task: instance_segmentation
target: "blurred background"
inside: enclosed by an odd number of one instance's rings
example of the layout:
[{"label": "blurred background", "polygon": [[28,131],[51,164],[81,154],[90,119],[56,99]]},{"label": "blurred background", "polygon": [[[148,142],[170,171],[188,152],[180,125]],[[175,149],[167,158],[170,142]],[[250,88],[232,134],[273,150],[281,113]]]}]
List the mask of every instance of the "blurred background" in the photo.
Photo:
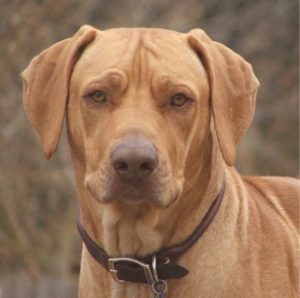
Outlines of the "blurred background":
[{"label": "blurred background", "polygon": [[257,109],[253,123],[246,137],[239,146],[238,169],[244,174],[267,175],[298,175],[298,132],[299,95],[298,73],[299,63],[298,2],[293,0],[230,0],[226,1],[212,0],[163,0],[131,0],[125,1],[109,0],[0,0],[0,195],[0,298],[67,298],[76,297],[81,242],[75,228],[76,202],[75,188],[66,139],[64,134],[57,153],[50,162],[43,158],[38,138],[32,131],[23,111],[21,82],[19,74],[28,64],[33,56],[54,43],[70,36],[83,24],[87,23],[102,29],[114,27],[129,27],[138,26],[161,27],[186,32],[193,28],[202,27],[213,39],[225,44],[243,56],[253,65],[255,72],[261,83],[257,103]]}]

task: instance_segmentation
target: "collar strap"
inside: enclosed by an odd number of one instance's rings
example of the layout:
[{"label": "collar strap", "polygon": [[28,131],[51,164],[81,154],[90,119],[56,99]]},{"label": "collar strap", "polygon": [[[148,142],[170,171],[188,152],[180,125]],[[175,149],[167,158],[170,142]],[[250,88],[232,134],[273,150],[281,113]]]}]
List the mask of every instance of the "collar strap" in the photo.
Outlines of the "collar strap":
[{"label": "collar strap", "polygon": [[113,258],[108,255],[103,248],[99,247],[91,238],[81,223],[79,216],[77,222],[77,228],[86,247],[92,257],[108,271],[112,273],[115,279],[119,282],[131,282],[152,285],[154,281],[161,280],[181,278],[188,274],[190,272],[185,268],[175,262],[199,239],[209,226],[213,220],[221,204],[225,191],[225,179],[224,177],[221,188],[215,199],[209,209],[200,223],[189,237],[181,243],[168,248],[163,248],[156,253],[143,257],[135,258],[127,257]]}]

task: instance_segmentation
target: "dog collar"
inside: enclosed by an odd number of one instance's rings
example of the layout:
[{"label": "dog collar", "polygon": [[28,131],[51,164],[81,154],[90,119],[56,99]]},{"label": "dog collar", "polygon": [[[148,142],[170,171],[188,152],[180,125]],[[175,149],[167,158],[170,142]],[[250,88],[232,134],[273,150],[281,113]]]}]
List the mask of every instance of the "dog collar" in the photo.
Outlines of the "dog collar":
[{"label": "dog collar", "polygon": [[81,222],[79,216],[77,222],[77,228],[86,247],[92,257],[108,271],[112,274],[116,281],[123,283],[126,282],[140,283],[150,285],[154,293],[156,293],[156,288],[166,288],[166,284],[165,280],[170,279],[182,278],[190,272],[185,268],[175,262],[202,236],[213,220],[221,204],[225,191],[225,178],[224,178],[219,192],[201,222],[187,239],[180,243],[171,247],[164,248],[153,254],[143,257],[111,257],[106,253],[104,249],[97,245],[88,234]]}]

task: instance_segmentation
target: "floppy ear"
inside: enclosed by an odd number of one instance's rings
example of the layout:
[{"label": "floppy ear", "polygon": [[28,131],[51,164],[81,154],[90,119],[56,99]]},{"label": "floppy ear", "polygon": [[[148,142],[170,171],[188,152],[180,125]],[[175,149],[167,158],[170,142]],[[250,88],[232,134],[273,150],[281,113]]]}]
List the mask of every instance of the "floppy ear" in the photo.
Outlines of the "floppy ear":
[{"label": "floppy ear", "polygon": [[32,126],[38,133],[41,139],[45,156],[49,159],[56,150],[63,123],[68,95],[69,82],[74,65],[79,58],[85,47],[95,39],[96,31],[92,26],[82,26],[78,32],[72,37],[57,43],[45,50],[31,61],[29,65],[21,75],[23,80],[23,97],[24,107]]},{"label": "floppy ear", "polygon": [[200,58],[207,72],[210,85],[210,95],[213,115],[215,127],[221,151],[224,159],[229,166],[234,165],[235,157],[236,145],[245,133],[252,119],[255,109],[256,95],[259,83],[253,72],[251,65],[240,56],[228,48],[219,43],[213,41],[200,29],[195,29],[188,33],[188,41]]}]

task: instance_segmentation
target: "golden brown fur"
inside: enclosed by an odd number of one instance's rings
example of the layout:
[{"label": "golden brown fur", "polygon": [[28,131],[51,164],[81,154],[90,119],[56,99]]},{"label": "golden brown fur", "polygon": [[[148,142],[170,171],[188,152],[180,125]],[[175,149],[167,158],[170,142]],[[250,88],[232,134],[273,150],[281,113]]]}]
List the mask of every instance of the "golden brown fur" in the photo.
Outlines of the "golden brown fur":
[{"label": "golden brown fur", "polygon": [[[199,223],[218,192],[226,174],[226,192],[220,210],[209,228],[200,239],[179,261],[191,272],[182,279],[168,282],[170,297],[296,297],[298,292],[298,216],[299,182],[294,178],[264,177],[241,177],[234,168],[235,151],[236,145],[249,126],[254,112],[258,83],[249,64],[231,50],[213,41],[202,30],[194,30],[186,34],[158,29],[117,29],[101,31],[89,26],[84,26],[71,38],[54,45],[33,60],[23,74],[24,84],[24,105],[33,126],[40,135],[46,156],[50,158],[56,148],[65,113],[67,122],[69,140],[76,176],[82,223],[92,238],[112,256],[142,256],[175,244],[187,238]],[[153,175],[153,184],[135,201],[115,182],[110,163],[110,153],[115,144],[130,134],[143,135],[152,142],[159,153],[159,163]],[[116,297],[153,297],[150,288],[139,285],[116,283],[108,272],[95,262],[83,245],[79,290],[79,296],[85,298]],[[166,101],[175,93],[187,93],[193,100],[183,107],[174,109]],[[109,96],[109,104],[101,106],[87,98],[91,91],[103,88]]]}]

